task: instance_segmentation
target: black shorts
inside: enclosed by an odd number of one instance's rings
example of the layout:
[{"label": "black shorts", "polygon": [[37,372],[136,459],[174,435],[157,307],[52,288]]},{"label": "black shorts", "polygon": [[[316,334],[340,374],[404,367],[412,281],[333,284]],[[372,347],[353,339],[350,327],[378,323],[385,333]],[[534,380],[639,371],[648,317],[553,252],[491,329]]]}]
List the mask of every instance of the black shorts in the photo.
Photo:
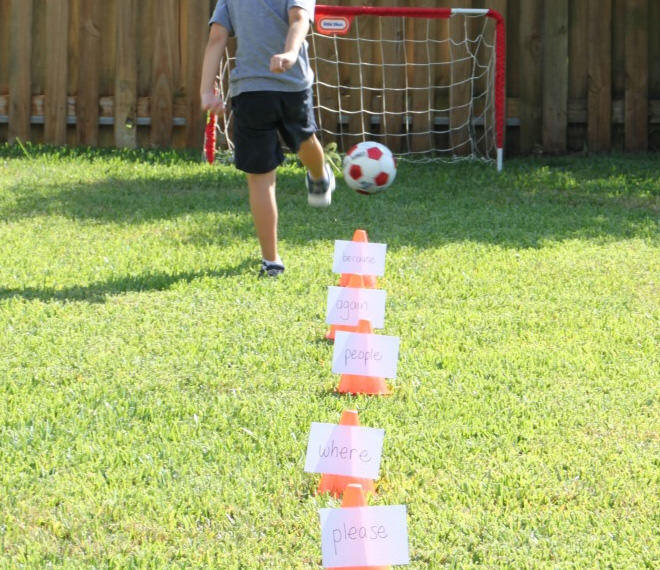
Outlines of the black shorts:
[{"label": "black shorts", "polygon": [[235,148],[235,166],[245,172],[258,174],[272,171],[284,161],[280,136],[288,148],[297,153],[301,144],[315,133],[317,129],[313,108],[312,89],[299,92],[288,92],[268,91],[246,92],[232,98],[232,106],[234,118],[233,133]]}]

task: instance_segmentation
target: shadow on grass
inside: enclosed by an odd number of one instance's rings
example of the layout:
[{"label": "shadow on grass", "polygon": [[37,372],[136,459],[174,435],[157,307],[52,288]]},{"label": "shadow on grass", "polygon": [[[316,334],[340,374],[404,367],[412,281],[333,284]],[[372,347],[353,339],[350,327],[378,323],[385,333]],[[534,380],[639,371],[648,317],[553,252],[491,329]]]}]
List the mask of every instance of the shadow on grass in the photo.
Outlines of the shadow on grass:
[{"label": "shadow on grass", "polygon": [[[507,161],[503,173],[497,173],[492,165],[466,162],[457,164],[414,165],[402,163],[393,186],[382,194],[366,197],[349,190],[340,179],[331,208],[318,210],[307,207],[302,169],[287,167],[278,172],[278,201],[280,208],[280,239],[300,245],[316,240],[350,239],[356,228],[367,229],[370,240],[388,243],[389,247],[433,247],[452,242],[473,241],[512,247],[540,247],[544,242],[571,239],[604,239],[647,238],[657,234],[660,205],[660,183],[656,155],[621,155],[589,157],[529,158]],[[68,171],[66,180],[49,180],[35,189],[17,180],[10,200],[0,209],[3,219],[12,220],[40,215],[60,215],[77,219],[134,224],[202,212],[247,212],[247,195],[244,176],[232,167],[197,165],[188,153],[179,159],[174,151],[91,152],[72,155],[77,161],[97,162],[107,170],[107,176],[87,184]],[[208,244],[221,237],[218,228],[197,228],[189,237],[190,243]],[[247,216],[231,231],[243,235],[253,235],[252,221]],[[134,179],[129,168],[117,168],[116,161],[148,167]]]},{"label": "shadow on grass", "polygon": [[36,188],[15,187],[12,205],[0,209],[4,218],[10,220],[47,215],[59,215],[74,219],[137,224],[153,220],[174,218],[180,215],[231,210],[244,211],[247,207],[246,191],[242,178],[238,180],[233,177],[213,172],[204,175],[180,177],[165,174],[137,179],[123,179],[110,175],[107,179],[92,183],[55,181],[50,183],[51,189],[44,185]]},{"label": "shadow on grass", "polygon": [[[328,223],[334,239],[349,239],[355,228],[367,229],[370,240],[385,242],[390,247],[435,247],[450,243],[469,241],[515,248],[537,248],[548,242],[574,239],[603,240],[640,238],[658,240],[660,215],[660,178],[657,167],[658,155],[581,158],[516,159],[507,163],[504,172],[498,173],[489,165],[471,163],[427,165],[401,164],[393,187],[379,195],[365,197],[341,189],[333,204],[332,221]],[[293,217],[284,212],[281,236],[288,240],[313,239],[319,232],[318,215],[313,212],[308,216]]]},{"label": "shadow on grass", "polygon": [[28,300],[40,300],[45,302],[54,300],[67,301],[78,301],[90,303],[105,303],[108,297],[135,292],[141,292],[164,291],[179,283],[189,283],[198,279],[209,278],[225,278],[243,274],[248,271],[254,271],[255,267],[254,260],[245,260],[240,263],[224,270],[192,272],[184,272],[175,274],[159,273],[153,273],[136,276],[128,276],[94,283],[84,286],[76,286],[61,288],[46,287],[42,288],[35,287],[17,288],[0,288],[0,299],[19,297]]}]

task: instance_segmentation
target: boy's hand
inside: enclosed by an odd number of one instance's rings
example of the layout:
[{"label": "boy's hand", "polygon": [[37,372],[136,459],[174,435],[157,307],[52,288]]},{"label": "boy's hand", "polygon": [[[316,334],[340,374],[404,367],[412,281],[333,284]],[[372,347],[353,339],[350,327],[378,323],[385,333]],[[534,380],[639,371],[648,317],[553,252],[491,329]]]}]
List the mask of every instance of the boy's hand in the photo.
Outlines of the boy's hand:
[{"label": "boy's hand", "polygon": [[201,106],[203,111],[209,111],[215,115],[222,115],[224,111],[225,107],[223,99],[218,95],[211,92],[206,92],[201,95]]},{"label": "boy's hand", "polygon": [[276,73],[282,73],[286,71],[292,67],[295,63],[297,59],[297,53],[285,52],[286,53],[276,54],[271,57],[270,64],[270,71]]}]

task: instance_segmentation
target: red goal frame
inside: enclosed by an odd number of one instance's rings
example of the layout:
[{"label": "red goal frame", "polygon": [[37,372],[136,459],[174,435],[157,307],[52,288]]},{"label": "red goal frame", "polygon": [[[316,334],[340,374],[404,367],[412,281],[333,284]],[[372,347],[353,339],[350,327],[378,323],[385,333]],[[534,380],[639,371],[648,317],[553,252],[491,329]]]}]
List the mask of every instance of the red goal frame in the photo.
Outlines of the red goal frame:
[{"label": "red goal frame", "polygon": [[434,19],[447,19],[455,15],[481,15],[493,19],[495,23],[495,65],[494,102],[497,166],[498,171],[502,169],[504,142],[505,137],[506,75],[506,33],[504,19],[500,13],[491,9],[394,7],[362,6],[341,6],[317,5],[315,9],[315,27],[317,32],[328,35],[347,33],[354,17],[360,15],[387,16]]}]

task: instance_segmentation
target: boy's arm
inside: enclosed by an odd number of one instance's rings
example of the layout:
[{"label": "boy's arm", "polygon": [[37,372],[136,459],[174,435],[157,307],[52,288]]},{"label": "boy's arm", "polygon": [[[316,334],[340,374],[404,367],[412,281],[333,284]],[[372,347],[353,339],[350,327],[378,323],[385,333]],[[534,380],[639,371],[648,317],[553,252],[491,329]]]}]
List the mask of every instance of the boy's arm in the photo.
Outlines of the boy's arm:
[{"label": "boy's arm", "polygon": [[295,64],[303,42],[309,30],[310,26],[309,14],[306,10],[300,7],[292,7],[289,11],[289,29],[287,35],[283,52],[272,56],[270,64],[270,71],[277,73],[281,73],[291,68]]},{"label": "boy's arm", "polygon": [[200,89],[201,106],[203,111],[209,111],[217,116],[224,111],[224,102],[221,96],[215,92],[215,81],[221,60],[223,56],[228,36],[228,32],[225,27],[215,23],[213,23],[210,28],[209,37],[204,55],[202,69]]}]

